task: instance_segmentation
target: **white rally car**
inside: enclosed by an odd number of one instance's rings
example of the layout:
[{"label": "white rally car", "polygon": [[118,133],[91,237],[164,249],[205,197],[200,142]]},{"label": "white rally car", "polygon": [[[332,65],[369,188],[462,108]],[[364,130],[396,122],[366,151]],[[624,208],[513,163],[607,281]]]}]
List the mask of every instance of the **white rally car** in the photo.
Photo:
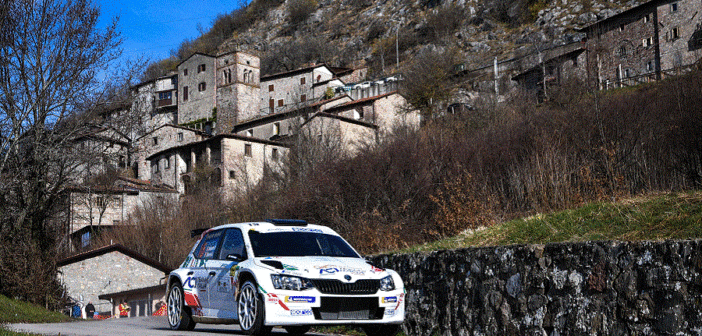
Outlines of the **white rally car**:
[{"label": "white rally car", "polygon": [[179,268],[170,273],[167,289],[168,319],[171,329],[192,330],[196,323],[238,324],[245,334],[261,335],[269,333],[274,326],[281,326],[290,334],[305,334],[313,325],[360,325],[368,335],[395,335],[404,320],[405,296],[403,283],[397,272],[377,268],[367,263],[347,242],[331,229],[297,220],[267,220],[269,221],[223,225],[204,231],[188,256]]}]

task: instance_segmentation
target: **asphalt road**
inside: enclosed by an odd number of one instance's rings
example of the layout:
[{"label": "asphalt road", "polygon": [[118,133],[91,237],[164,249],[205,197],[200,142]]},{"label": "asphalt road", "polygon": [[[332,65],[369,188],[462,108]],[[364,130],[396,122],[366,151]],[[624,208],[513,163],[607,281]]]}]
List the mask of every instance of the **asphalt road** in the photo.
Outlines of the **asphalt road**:
[{"label": "asphalt road", "polygon": [[[140,317],[120,319],[113,319],[89,321],[80,321],[61,323],[29,324],[12,324],[8,325],[9,329],[16,331],[46,335],[79,336],[97,336],[130,335],[148,336],[153,335],[199,335],[197,336],[230,334],[235,335],[242,335],[237,325],[197,324],[196,328],[192,331],[176,331],[170,330],[165,316],[153,316],[149,317]],[[283,329],[273,329],[273,335],[287,335]],[[326,334],[309,333],[305,335],[312,335],[321,336]]]}]

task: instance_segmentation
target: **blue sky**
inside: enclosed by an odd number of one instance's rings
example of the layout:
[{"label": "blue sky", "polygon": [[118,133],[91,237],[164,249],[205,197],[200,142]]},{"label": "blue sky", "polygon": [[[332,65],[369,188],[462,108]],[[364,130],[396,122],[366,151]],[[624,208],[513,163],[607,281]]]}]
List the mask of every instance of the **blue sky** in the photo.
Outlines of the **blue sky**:
[{"label": "blue sky", "polygon": [[198,0],[192,1],[174,0],[168,1],[146,0],[120,0],[116,1],[104,0],[94,0],[101,10],[100,27],[104,27],[111,22],[112,18],[119,16],[118,26],[124,40],[122,47],[124,50],[123,59],[134,59],[140,56],[150,57],[153,61],[168,57],[172,49],[176,49],[184,39],[192,39],[200,35],[197,29],[198,23],[206,30],[210,28],[214,19],[219,14],[229,13],[240,6],[242,0]]}]

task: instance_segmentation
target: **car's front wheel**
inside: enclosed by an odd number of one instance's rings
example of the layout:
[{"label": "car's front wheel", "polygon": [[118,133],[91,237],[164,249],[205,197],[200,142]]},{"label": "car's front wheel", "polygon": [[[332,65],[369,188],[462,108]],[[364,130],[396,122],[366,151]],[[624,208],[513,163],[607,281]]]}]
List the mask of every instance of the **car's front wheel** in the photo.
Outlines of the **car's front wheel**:
[{"label": "car's front wheel", "polygon": [[264,326],[265,314],[264,304],[259,295],[256,285],[251,281],[247,281],[242,285],[237,302],[237,311],[240,327],[243,332],[248,335],[264,335],[269,334],[272,328]]},{"label": "car's front wheel", "polygon": [[397,334],[400,328],[400,325],[387,325],[380,324],[376,325],[366,325],[362,327],[367,336],[393,336]]},{"label": "car's front wheel", "polygon": [[193,330],[196,324],[193,320],[191,311],[189,307],[185,306],[183,289],[180,283],[175,282],[168,293],[167,304],[167,312],[169,325],[171,329],[178,330]]}]

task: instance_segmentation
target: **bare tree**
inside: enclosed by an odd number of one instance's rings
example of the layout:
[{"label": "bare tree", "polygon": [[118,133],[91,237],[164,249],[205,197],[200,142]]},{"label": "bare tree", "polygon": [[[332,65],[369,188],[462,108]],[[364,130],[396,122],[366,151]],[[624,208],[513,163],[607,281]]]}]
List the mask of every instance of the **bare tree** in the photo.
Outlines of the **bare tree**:
[{"label": "bare tree", "polygon": [[73,177],[72,172],[78,165],[71,154],[71,138],[82,131],[84,122],[93,117],[95,102],[105,97],[101,78],[107,77],[108,66],[119,56],[120,37],[115,28],[116,22],[103,30],[97,28],[99,10],[88,0],[8,0],[0,5],[0,169],[0,198],[0,235],[3,240],[0,245],[13,247],[0,249],[0,272],[20,274],[15,281],[3,283],[0,292],[36,302],[48,302],[55,293],[55,274],[56,242],[65,231],[55,224],[56,215],[61,213],[63,190]]},{"label": "bare tree", "polygon": [[408,64],[401,70],[405,78],[401,90],[403,95],[411,106],[420,110],[424,117],[430,118],[440,111],[440,108],[445,106],[445,103],[453,96],[456,86],[451,79],[452,72],[459,59],[459,54],[456,50],[450,49],[437,49],[433,50],[425,50],[418,55]]}]

